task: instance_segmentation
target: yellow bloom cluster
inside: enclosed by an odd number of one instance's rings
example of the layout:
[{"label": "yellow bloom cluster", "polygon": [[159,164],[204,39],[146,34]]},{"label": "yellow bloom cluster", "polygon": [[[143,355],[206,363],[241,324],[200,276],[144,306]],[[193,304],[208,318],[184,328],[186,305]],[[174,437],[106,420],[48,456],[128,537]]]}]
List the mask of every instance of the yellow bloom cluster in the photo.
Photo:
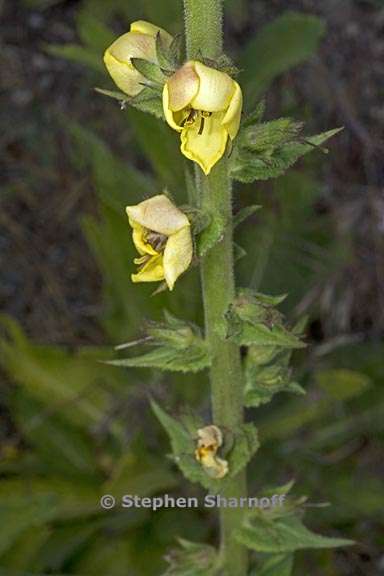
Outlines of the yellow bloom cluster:
[{"label": "yellow bloom cluster", "polygon": [[[165,82],[163,90],[163,109],[166,122],[181,135],[181,151],[187,158],[198,163],[207,176],[226,151],[228,139],[234,140],[239,130],[242,110],[242,92],[239,84],[227,74],[197,61],[188,61]],[[104,61],[108,71],[119,88],[130,96],[137,96],[144,87],[146,80],[133,66],[130,58],[140,58],[159,65],[156,50],[156,37],[159,32],[165,46],[169,47],[174,39],[168,32],[145,21],[136,21],[131,26],[130,31],[118,38],[105,52]]]}]

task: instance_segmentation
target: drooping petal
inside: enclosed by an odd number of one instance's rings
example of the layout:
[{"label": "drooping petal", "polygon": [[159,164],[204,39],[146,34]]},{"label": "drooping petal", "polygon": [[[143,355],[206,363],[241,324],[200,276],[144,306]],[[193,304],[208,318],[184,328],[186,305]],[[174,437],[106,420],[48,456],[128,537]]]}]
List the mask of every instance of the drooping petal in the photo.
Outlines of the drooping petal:
[{"label": "drooping petal", "polygon": [[174,73],[167,81],[169,98],[169,108],[174,112],[180,111],[190,105],[197,94],[199,89],[199,77],[196,73],[192,62],[188,62]]},{"label": "drooping petal", "polygon": [[161,28],[152,24],[152,23],[142,20],[136,21],[132,23],[130,27],[130,31],[136,33],[145,34],[156,38],[159,31],[163,39],[169,46],[172,42],[173,38],[168,32]]},{"label": "drooping petal", "polygon": [[193,254],[193,248],[191,230],[189,225],[188,225],[169,237],[164,251],[163,258],[164,276],[170,290],[172,290],[177,279],[181,274],[187,270],[191,263]]},{"label": "drooping petal", "polygon": [[200,81],[198,92],[191,102],[194,109],[210,112],[214,112],[223,111],[227,109],[229,105],[235,89],[234,82],[232,78],[225,73],[216,70],[196,61],[193,67]]},{"label": "drooping petal", "polygon": [[176,121],[176,117],[178,113],[173,113],[169,106],[169,95],[168,86],[166,82],[163,89],[163,109],[165,118],[170,127],[179,132],[183,131],[182,130],[182,126]]},{"label": "drooping petal", "polygon": [[214,113],[209,117],[205,118],[203,132],[199,134],[201,126],[199,120],[190,126],[184,128],[181,134],[181,152],[188,158],[198,163],[207,176],[214,165],[218,162],[225,152],[228,137],[228,133],[226,129],[221,123],[225,113]]},{"label": "drooping petal", "polygon": [[189,221],[185,214],[181,211],[164,195],[157,195],[147,200],[146,200],[135,206],[128,206],[126,209],[128,216],[131,220],[140,224],[145,228],[164,235],[169,236],[173,234],[188,225]]},{"label": "drooping petal", "polygon": [[160,281],[164,279],[163,258],[161,254],[156,256],[152,256],[142,268],[135,274],[131,275],[132,282],[136,283],[143,282],[155,282]]},{"label": "drooping petal", "polygon": [[230,104],[226,113],[222,121],[223,126],[225,126],[232,141],[236,136],[238,132],[240,124],[241,118],[242,109],[243,101],[242,92],[240,87],[238,83],[234,81],[235,87],[235,91],[232,97]]}]

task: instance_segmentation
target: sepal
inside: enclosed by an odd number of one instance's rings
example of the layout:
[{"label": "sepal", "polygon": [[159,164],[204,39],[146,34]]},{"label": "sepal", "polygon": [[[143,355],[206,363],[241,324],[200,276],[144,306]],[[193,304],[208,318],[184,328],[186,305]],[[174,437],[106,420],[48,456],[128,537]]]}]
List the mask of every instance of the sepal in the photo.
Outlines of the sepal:
[{"label": "sepal", "polygon": [[158,118],[164,120],[162,103],[160,93],[150,87],[145,87],[137,96],[131,97],[119,91],[112,91],[100,88],[94,88],[99,93],[119,101],[121,109],[125,109],[127,105],[129,105],[143,112],[146,112],[152,114]]},{"label": "sepal", "polygon": [[258,123],[259,112],[244,121],[231,157],[231,174],[234,179],[245,183],[249,183],[258,180],[266,180],[283,175],[300,158],[315,148],[319,148],[324,152],[328,151],[321,147],[323,143],[338,133],[343,128],[338,128],[313,136],[305,138],[301,135],[303,124],[288,118],[283,118],[264,123]]},{"label": "sepal", "polygon": [[150,350],[140,355],[124,359],[109,361],[108,363],[115,366],[124,367],[132,367],[155,368],[166,371],[185,372],[196,372],[209,367],[211,361],[207,346],[205,341],[202,337],[200,331],[195,325],[184,322],[166,313],[166,319],[165,323],[152,323],[148,328],[144,346],[146,347],[151,346]]},{"label": "sepal", "polygon": [[162,576],[216,576],[219,572],[221,561],[219,555],[216,549],[211,546],[203,544],[191,542],[183,539],[178,539],[180,547],[170,552],[165,558],[169,565],[168,569],[164,572]]},{"label": "sepal", "polygon": [[304,347],[305,345],[296,334],[292,332],[285,326],[282,314],[273,307],[284,300],[285,296],[272,297],[257,293],[249,289],[240,289],[235,300],[227,311],[222,327],[225,338],[243,346],[257,345],[262,347],[269,346],[274,346],[291,349]]}]

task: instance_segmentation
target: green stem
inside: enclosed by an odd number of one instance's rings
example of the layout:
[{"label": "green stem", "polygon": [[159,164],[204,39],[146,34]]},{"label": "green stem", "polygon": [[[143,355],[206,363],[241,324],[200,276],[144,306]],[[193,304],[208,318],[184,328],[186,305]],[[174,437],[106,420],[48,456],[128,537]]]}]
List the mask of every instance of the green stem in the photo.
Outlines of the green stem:
[{"label": "green stem", "polygon": [[[201,195],[202,208],[212,213],[220,214],[226,224],[225,232],[221,241],[214,246],[202,260],[201,270],[205,318],[206,337],[208,341],[213,359],[210,373],[213,422],[225,432],[237,432],[243,421],[243,382],[239,347],[228,341],[223,341],[220,332],[224,315],[235,295],[232,220],[231,187],[226,160],[222,160],[218,166],[213,169],[209,177],[205,177],[200,170],[197,180]],[[247,572],[247,553],[245,548],[236,542],[233,532],[242,523],[243,513],[242,508],[220,508],[221,552],[227,576],[244,576]],[[232,480],[220,494],[226,498],[239,498],[247,495],[246,476],[245,470]]]},{"label": "green stem", "polygon": [[189,59],[201,59],[201,55],[207,58],[214,59],[221,55],[222,51],[223,37],[223,0],[184,0],[186,37],[187,55]]},{"label": "green stem", "polygon": [[[237,432],[243,421],[243,381],[239,346],[222,339],[220,332],[224,316],[235,295],[233,240],[232,187],[228,172],[227,161],[223,158],[207,178],[198,167],[196,173],[196,184],[203,210],[221,217],[226,224],[222,239],[212,248],[202,260],[201,269],[206,335],[213,358],[212,366],[210,372],[213,422],[225,432]],[[221,0],[184,0],[186,28],[187,56],[191,59],[203,56],[213,59],[219,57],[222,52],[222,17],[223,13]],[[242,522],[243,512],[242,508],[220,508],[221,551],[225,573],[229,576],[245,576],[247,572],[247,550],[235,541],[233,532]],[[225,498],[238,498],[247,496],[246,474],[245,470],[229,482],[221,493]]]}]

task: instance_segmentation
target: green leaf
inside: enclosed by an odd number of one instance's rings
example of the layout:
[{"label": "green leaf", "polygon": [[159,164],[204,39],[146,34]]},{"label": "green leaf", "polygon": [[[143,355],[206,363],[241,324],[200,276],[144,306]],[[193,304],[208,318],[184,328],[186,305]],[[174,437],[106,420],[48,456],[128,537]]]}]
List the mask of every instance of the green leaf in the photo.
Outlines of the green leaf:
[{"label": "green leaf", "polygon": [[203,544],[190,542],[179,538],[180,549],[172,550],[166,559],[169,564],[168,569],[164,572],[162,576],[212,576],[216,575],[219,567],[220,560],[216,549],[211,546]]},{"label": "green leaf", "polygon": [[173,40],[169,47],[160,31],[157,33],[156,40],[156,48],[157,60],[162,71],[164,72],[173,73],[177,68],[179,64],[180,51],[180,47],[179,42],[180,35],[177,35]]},{"label": "green leaf", "polygon": [[260,123],[264,116],[266,108],[266,102],[265,98],[262,98],[257,105],[254,111],[247,115],[242,122],[242,128],[245,128],[254,124]]},{"label": "green leaf", "polygon": [[227,458],[229,466],[229,473],[230,477],[236,476],[241,470],[247,466],[251,459],[258,449],[259,445],[257,428],[251,422],[243,425],[236,433],[234,439],[234,444],[229,454],[224,456]]},{"label": "green leaf", "polygon": [[169,371],[196,372],[209,367],[210,363],[210,357],[207,345],[205,341],[200,335],[199,331],[194,325],[188,324],[177,319],[170,318],[168,315],[166,324],[154,324],[148,329],[149,341],[149,345],[155,348],[139,356],[119,360],[109,361],[108,364],[123,367],[133,367],[156,368]]},{"label": "green leaf", "polygon": [[139,72],[148,80],[156,85],[163,86],[166,80],[166,77],[158,65],[149,61],[145,59],[137,58],[131,58],[131,62],[135,69]]},{"label": "green leaf", "polygon": [[280,554],[308,548],[313,549],[333,548],[343,546],[354,545],[353,541],[340,538],[331,538],[322,536],[314,533],[307,529],[302,523],[300,519],[294,516],[284,516],[274,520],[262,514],[255,514],[251,520],[250,516],[236,534],[236,539],[246,547],[259,552]]},{"label": "green leaf", "polygon": [[57,500],[50,496],[35,496],[32,492],[30,496],[21,497],[21,495],[13,495],[10,493],[7,498],[3,498],[0,504],[0,514],[2,525],[7,527],[0,532],[0,555],[7,551],[26,530],[43,526],[53,518],[56,512],[55,504]]},{"label": "green leaf", "polygon": [[291,350],[286,350],[282,351],[275,347],[263,347],[251,346],[248,351],[245,361],[245,370],[246,384],[244,392],[244,401],[246,406],[251,407],[256,407],[270,401],[276,393],[283,392],[292,392],[298,394],[305,394],[305,390],[298,384],[291,381],[291,371],[289,368],[289,362],[291,354]]},{"label": "green leaf", "polygon": [[233,227],[236,228],[247,219],[254,214],[263,207],[259,205],[251,205],[242,209],[234,216],[233,223]]},{"label": "green leaf", "polygon": [[282,297],[270,297],[244,289],[240,289],[237,297],[226,313],[224,325],[224,336],[240,345],[249,346],[249,345],[268,346],[276,346],[284,348],[301,348],[305,346],[300,340],[297,335],[287,329],[283,324],[283,318],[281,314],[273,308],[273,302],[280,302]]},{"label": "green leaf", "polygon": [[257,153],[238,146],[232,156],[231,169],[231,173],[233,178],[242,182],[248,183],[258,180],[267,180],[271,178],[276,178],[282,175],[303,156],[317,147],[338,133],[343,128],[337,128],[318,135],[306,138],[306,140],[286,143],[266,153]]},{"label": "green leaf", "polygon": [[63,45],[52,45],[46,46],[45,50],[50,54],[79,64],[85,65],[86,67],[99,73],[104,73],[105,69],[100,55],[94,53],[88,49],[76,44],[65,44]]},{"label": "green leaf", "polygon": [[253,573],[253,576],[291,576],[293,567],[293,555],[281,555],[277,554],[269,557],[258,567],[256,572]]},{"label": "green leaf", "polygon": [[102,54],[115,39],[115,35],[110,28],[109,28],[100,20],[85,10],[80,10],[76,18],[77,30],[81,41],[102,60]]},{"label": "green leaf", "polygon": [[225,226],[225,222],[222,217],[218,214],[210,214],[210,222],[204,229],[199,236],[197,243],[197,252],[199,257],[203,257],[212,247],[220,241],[223,235]]},{"label": "green leaf", "polygon": [[240,68],[245,71],[242,76],[242,83],[246,88],[248,102],[255,101],[268,87],[274,78],[295,66],[309,59],[317,50],[325,29],[324,21],[316,16],[287,11],[271,23],[265,26],[248,44],[240,61]]},{"label": "green leaf", "polygon": [[266,152],[272,152],[276,148],[294,140],[299,135],[303,128],[303,123],[294,120],[290,118],[281,118],[271,121],[254,125],[241,131],[239,137],[239,145],[250,150],[261,153]]},{"label": "green leaf", "polygon": [[316,383],[334,399],[340,401],[344,401],[354,397],[359,396],[367,390],[371,386],[371,381],[369,377],[363,373],[352,370],[344,369],[331,369],[316,372],[315,377]]}]

